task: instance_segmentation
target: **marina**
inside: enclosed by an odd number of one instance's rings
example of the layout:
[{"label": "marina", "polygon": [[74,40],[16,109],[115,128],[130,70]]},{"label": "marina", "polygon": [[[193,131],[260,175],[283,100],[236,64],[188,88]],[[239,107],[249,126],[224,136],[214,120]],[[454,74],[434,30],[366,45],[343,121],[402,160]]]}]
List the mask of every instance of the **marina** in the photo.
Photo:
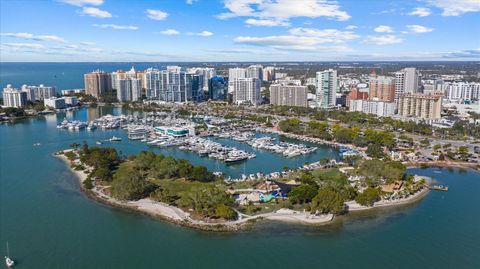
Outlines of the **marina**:
[{"label": "marina", "polygon": [[[274,179],[287,172],[291,169],[312,167],[312,169],[318,165],[318,157],[324,154],[316,154],[320,147],[311,142],[300,143],[294,139],[283,140],[280,136],[273,134],[268,135],[263,130],[247,124],[240,125],[235,122],[221,118],[202,115],[192,115],[186,118],[178,117],[175,113],[155,112],[150,112],[142,115],[124,114],[108,114],[85,121],[63,119],[57,126],[58,129],[109,132],[116,130],[123,135],[117,134],[102,141],[96,141],[96,145],[101,145],[105,142],[122,142],[122,136],[126,134],[126,139],[144,144],[149,148],[163,152],[168,151],[183,152],[193,154],[207,161],[211,170],[216,173],[224,175],[226,180],[237,181],[243,181],[263,179]],[[281,164],[290,159],[294,164],[267,168],[263,167],[257,170],[247,169],[251,166],[248,161],[265,155],[270,155],[282,160]],[[200,132],[195,128],[208,124],[206,131]],[[332,155],[328,158],[336,162],[338,155]],[[216,161],[226,165],[222,169]],[[74,128],[79,125],[88,127],[82,128]],[[229,127],[223,126],[226,122],[230,123]],[[290,167],[287,171],[283,170],[286,166]],[[234,170],[234,174],[227,171]]]}]

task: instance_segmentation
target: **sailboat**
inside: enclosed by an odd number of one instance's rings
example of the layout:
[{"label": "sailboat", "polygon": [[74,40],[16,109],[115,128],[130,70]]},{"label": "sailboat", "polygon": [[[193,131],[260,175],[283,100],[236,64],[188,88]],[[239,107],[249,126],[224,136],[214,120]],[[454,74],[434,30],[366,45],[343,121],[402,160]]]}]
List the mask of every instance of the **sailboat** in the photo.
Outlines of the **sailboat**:
[{"label": "sailboat", "polygon": [[7,266],[8,267],[12,267],[14,266],[14,262],[10,257],[9,252],[9,248],[8,241],[6,242],[7,252],[7,256],[5,256],[5,262]]}]

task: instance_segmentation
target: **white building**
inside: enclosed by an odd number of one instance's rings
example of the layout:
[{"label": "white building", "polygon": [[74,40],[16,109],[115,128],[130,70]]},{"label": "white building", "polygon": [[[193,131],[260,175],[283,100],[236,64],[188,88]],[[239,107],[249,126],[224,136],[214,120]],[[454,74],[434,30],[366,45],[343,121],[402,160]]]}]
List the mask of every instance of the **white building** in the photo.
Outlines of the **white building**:
[{"label": "white building", "polygon": [[238,78],[233,81],[233,102],[237,104],[245,104],[259,105],[261,102],[260,89],[261,85],[261,81],[256,78]]},{"label": "white building", "polygon": [[230,68],[228,74],[228,93],[233,93],[234,89],[234,80],[240,78],[246,78],[246,69],[242,68]]},{"label": "white building", "polygon": [[117,79],[115,80],[115,84],[117,88],[117,97],[118,101],[123,102],[133,101],[137,101],[141,99],[141,80],[139,79],[134,78],[130,77],[125,78],[127,79]]},{"label": "white building", "polygon": [[263,66],[261,65],[250,65],[246,70],[246,77],[249,78],[256,78],[262,81],[263,79]]},{"label": "white building", "polygon": [[395,72],[395,102],[398,103],[399,96],[404,93],[418,93],[420,88],[421,74],[414,68],[405,68],[400,71]]},{"label": "white building", "polygon": [[270,86],[270,103],[274,105],[291,106],[297,106],[306,107],[308,103],[307,102],[307,97],[308,91],[306,86],[286,85],[275,84]]},{"label": "white building", "polygon": [[275,80],[276,84],[285,85],[290,85],[301,86],[301,80],[291,79],[282,79],[278,80]]},{"label": "white building", "polygon": [[208,91],[208,80],[213,77],[216,76],[216,70],[213,68],[203,67],[205,68],[196,67],[194,68],[189,68],[187,71],[187,73],[192,73],[200,75],[204,76],[203,77],[203,89],[204,91]]},{"label": "white building", "polygon": [[458,82],[445,82],[441,87],[442,92],[444,92],[444,96],[446,100],[451,101],[463,101],[480,100],[480,83]]},{"label": "white building", "polygon": [[326,108],[334,107],[336,100],[335,96],[337,88],[337,71],[332,69],[331,69],[316,73],[316,84],[317,82],[316,91],[317,107]]},{"label": "white building", "polygon": [[146,91],[146,97],[149,99],[158,99],[158,95],[160,90],[160,83],[161,71],[157,69],[149,68],[144,73],[144,83]]},{"label": "white building", "polygon": [[358,99],[360,100],[350,100],[349,111],[356,111],[370,114],[374,114],[380,117],[388,117],[393,115],[395,111],[396,104],[393,102],[386,102],[375,100],[364,100]]},{"label": "white building", "polygon": [[39,101],[43,100],[47,98],[55,97],[56,95],[55,87],[45,86],[42,84],[38,85],[40,86],[35,86],[23,85],[21,89],[23,91],[27,93],[27,98],[28,100],[33,102],[35,101]]},{"label": "white building", "polygon": [[271,66],[266,66],[268,67],[263,68],[263,80],[266,81],[271,81],[275,79],[275,67]]},{"label": "white building", "polygon": [[47,107],[55,109],[62,109],[66,107],[66,105],[65,98],[60,98],[52,97],[50,98],[44,99],[44,103],[45,107]]},{"label": "white building", "polygon": [[66,96],[62,98],[65,100],[65,104],[68,106],[74,106],[78,105],[78,98],[75,96]]},{"label": "white building", "polygon": [[3,89],[3,106],[6,107],[17,107],[15,108],[24,107],[27,103],[28,99],[27,98],[27,94],[25,91],[21,91],[17,89],[11,87],[11,85],[7,85],[7,87]]},{"label": "white building", "polygon": [[65,96],[66,95],[80,94],[85,93],[85,90],[83,89],[66,89],[61,91],[61,95]]}]

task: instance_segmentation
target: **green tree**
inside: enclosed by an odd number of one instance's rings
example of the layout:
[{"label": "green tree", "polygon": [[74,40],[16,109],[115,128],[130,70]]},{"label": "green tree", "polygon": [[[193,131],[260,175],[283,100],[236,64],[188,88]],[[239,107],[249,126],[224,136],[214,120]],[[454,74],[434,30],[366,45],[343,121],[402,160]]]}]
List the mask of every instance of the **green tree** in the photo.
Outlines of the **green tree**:
[{"label": "green tree", "polygon": [[230,207],[224,204],[220,204],[216,206],[215,211],[215,217],[220,218],[222,218],[228,220],[233,220],[237,218],[237,215],[235,211]]},{"label": "green tree", "polygon": [[330,188],[322,188],[318,193],[312,200],[311,209],[312,213],[317,211],[324,214],[325,213],[340,214],[345,211],[344,201],[340,193]]},{"label": "green tree", "polygon": [[365,206],[373,206],[374,203],[380,200],[380,190],[376,188],[373,188],[369,187],[362,192],[364,193],[359,193],[355,199],[358,204]]},{"label": "green tree", "polygon": [[317,193],[318,187],[315,186],[310,184],[303,184],[299,186],[292,188],[288,194],[289,199],[296,203],[304,203],[309,202],[315,197]]}]

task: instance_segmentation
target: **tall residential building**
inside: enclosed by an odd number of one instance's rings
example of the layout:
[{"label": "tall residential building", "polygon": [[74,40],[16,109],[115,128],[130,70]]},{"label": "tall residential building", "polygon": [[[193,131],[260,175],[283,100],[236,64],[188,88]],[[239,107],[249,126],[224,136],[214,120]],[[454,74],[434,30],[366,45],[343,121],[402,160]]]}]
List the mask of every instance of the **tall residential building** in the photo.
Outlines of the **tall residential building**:
[{"label": "tall residential building", "polygon": [[144,86],[146,90],[146,97],[149,99],[159,99],[160,83],[161,71],[157,69],[150,68],[146,70],[145,70],[143,75],[144,79]]},{"label": "tall residential building", "polygon": [[242,104],[246,103],[254,105],[259,105],[261,102],[260,90],[261,84],[260,80],[256,78],[238,78],[233,81],[233,88],[234,86],[233,95],[233,102],[237,104]]},{"label": "tall residential building", "polygon": [[291,106],[297,106],[306,107],[308,103],[307,102],[307,98],[308,90],[306,86],[284,85],[276,84],[270,85],[270,103],[274,105]]},{"label": "tall residential building", "polygon": [[337,71],[332,69],[331,69],[316,73],[316,80],[317,84],[316,89],[316,97],[317,107],[325,108],[334,107],[336,98],[335,98],[337,86]]},{"label": "tall residential building", "polygon": [[142,88],[141,87],[141,80],[134,77],[126,77],[128,78],[120,79],[116,79],[115,81],[115,85],[117,85],[117,98],[119,102],[123,102],[136,101],[140,100],[142,95],[141,92]]},{"label": "tall residential building", "polygon": [[250,65],[246,70],[246,77],[249,78],[256,78],[260,80],[261,82],[263,79],[263,69],[262,65]]},{"label": "tall residential building", "polygon": [[98,98],[100,96],[112,90],[112,83],[111,78],[109,74],[103,71],[98,70],[84,75],[85,93],[93,96]]},{"label": "tall residential building", "polygon": [[194,73],[199,75],[203,75],[203,79],[204,81],[203,86],[203,90],[206,91],[208,90],[209,80],[211,78],[215,76],[216,76],[216,71],[214,68],[204,67],[197,67],[193,68],[189,68],[187,71],[187,73]]},{"label": "tall residential building", "polygon": [[234,80],[240,78],[246,78],[247,75],[246,70],[246,69],[236,67],[238,68],[230,68],[228,74],[228,93],[233,93],[234,87]]},{"label": "tall residential building", "polygon": [[162,70],[161,72],[159,82],[158,100],[168,102],[181,102],[198,101],[202,100],[203,96],[203,76],[195,74],[189,74],[179,69]]},{"label": "tall residential building", "polygon": [[227,87],[228,87],[227,83],[223,77],[218,76],[214,76],[208,80],[208,85],[209,85],[208,89],[208,93],[209,99],[214,100],[226,100],[227,96]]},{"label": "tall residential building", "polygon": [[7,87],[3,89],[3,106],[8,107],[15,107],[17,108],[25,106],[27,103],[27,92],[18,90],[19,89],[13,88],[10,86],[12,85],[7,85]]},{"label": "tall residential building", "polygon": [[388,117],[393,115],[395,111],[395,102],[388,102],[373,100],[363,100],[359,99],[357,100],[350,100],[349,107],[349,111],[357,111],[370,114],[374,114],[380,117]]},{"label": "tall residential building", "polygon": [[369,79],[369,98],[372,100],[377,100],[389,102],[393,102],[395,98],[395,79],[391,77],[381,76],[371,76]]},{"label": "tall residential building", "polygon": [[398,99],[401,94],[406,93],[418,93],[420,88],[421,74],[414,68],[405,68],[400,71],[395,72],[395,102],[398,103]]},{"label": "tall residential building", "polygon": [[463,101],[480,100],[480,83],[458,82],[445,82],[440,88],[443,93],[444,91],[444,96],[446,100],[453,101]]},{"label": "tall residential building", "polygon": [[367,100],[368,98],[368,92],[360,91],[360,90],[356,88],[352,88],[346,97],[346,106],[349,106],[351,100]]},{"label": "tall residential building", "polygon": [[412,117],[420,119],[429,120],[437,120],[441,118],[442,100],[442,95],[432,95],[416,93],[404,93],[399,97],[398,110],[398,114],[403,117]]},{"label": "tall residential building", "polygon": [[263,74],[262,76],[264,81],[273,81],[275,78],[275,67],[271,66],[266,66],[268,67],[263,68]]},{"label": "tall residential building", "polygon": [[27,93],[27,97],[28,101],[33,101],[31,102],[43,100],[49,98],[54,97],[56,96],[56,92],[55,87],[47,86],[43,86],[45,85],[41,84],[38,86],[33,86],[23,85],[21,89],[23,91]]}]

